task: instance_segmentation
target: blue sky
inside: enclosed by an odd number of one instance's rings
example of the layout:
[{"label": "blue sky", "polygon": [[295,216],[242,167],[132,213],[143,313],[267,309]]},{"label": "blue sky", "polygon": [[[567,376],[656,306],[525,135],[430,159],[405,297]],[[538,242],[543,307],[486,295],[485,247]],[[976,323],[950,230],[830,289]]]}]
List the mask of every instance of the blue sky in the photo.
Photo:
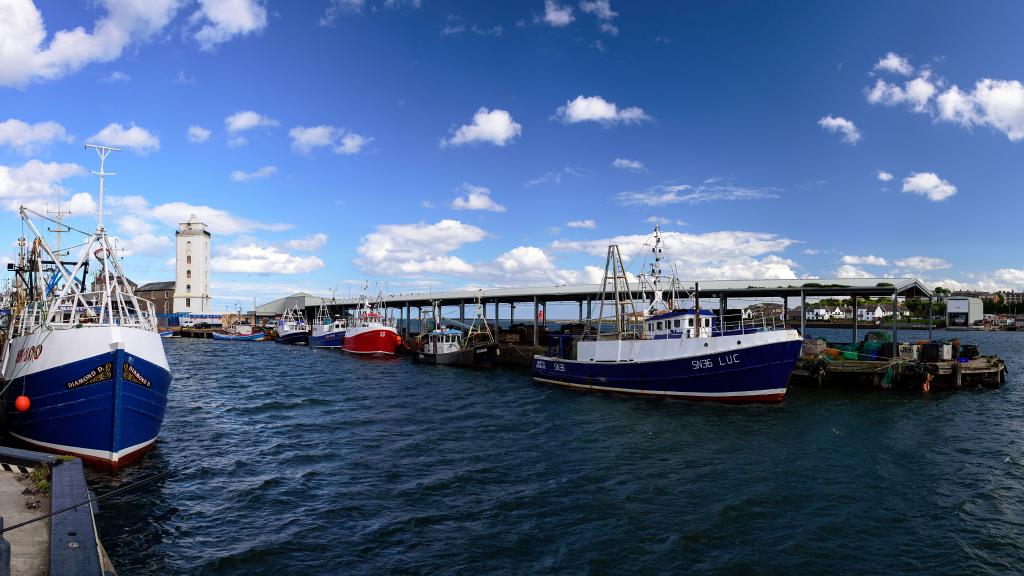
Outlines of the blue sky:
[{"label": "blue sky", "polygon": [[303,290],[319,293],[387,280],[390,290],[592,282],[611,239],[632,255],[658,221],[681,276],[687,279],[909,275],[955,288],[1024,288],[1024,265],[1014,233],[1022,207],[1024,131],[1024,44],[1016,30],[1024,12],[1020,3],[835,3],[548,1],[527,2],[168,0],[46,1],[0,0],[0,102],[0,236],[14,240],[20,231],[17,205],[53,206],[57,184],[74,199],[74,224],[94,221],[96,158],[81,147],[85,141],[118,144],[126,150],[112,157],[107,223],[126,251],[125,266],[135,281],[172,279],[173,223],[194,211],[214,227],[214,307]]}]

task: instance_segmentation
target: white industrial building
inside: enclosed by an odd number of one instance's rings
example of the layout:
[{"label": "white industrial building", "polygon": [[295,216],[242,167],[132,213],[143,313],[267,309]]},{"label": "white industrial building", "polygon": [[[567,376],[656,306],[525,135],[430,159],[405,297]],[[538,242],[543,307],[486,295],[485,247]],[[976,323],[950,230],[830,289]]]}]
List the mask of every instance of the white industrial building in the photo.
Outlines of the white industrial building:
[{"label": "white industrial building", "polygon": [[984,319],[983,306],[983,302],[980,298],[955,296],[946,298],[946,320],[947,326],[958,327],[968,327],[980,322]]},{"label": "white industrial building", "polygon": [[207,229],[207,225],[199,221],[195,215],[191,215],[188,221],[179,224],[179,228],[176,232],[176,269],[175,290],[173,300],[173,313],[208,314],[212,313],[209,266],[211,234]]}]

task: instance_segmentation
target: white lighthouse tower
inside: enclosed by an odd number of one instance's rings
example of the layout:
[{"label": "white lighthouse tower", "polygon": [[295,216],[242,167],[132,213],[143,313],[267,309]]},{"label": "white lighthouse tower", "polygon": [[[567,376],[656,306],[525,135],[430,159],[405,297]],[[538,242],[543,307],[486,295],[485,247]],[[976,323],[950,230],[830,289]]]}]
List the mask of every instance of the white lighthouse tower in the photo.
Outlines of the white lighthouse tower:
[{"label": "white lighthouse tower", "polygon": [[210,290],[209,264],[211,235],[206,226],[193,213],[187,221],[179,224],[179,228],[176,232],[176,279],[173,308],[174,313],[208,314],[212,312]]}]

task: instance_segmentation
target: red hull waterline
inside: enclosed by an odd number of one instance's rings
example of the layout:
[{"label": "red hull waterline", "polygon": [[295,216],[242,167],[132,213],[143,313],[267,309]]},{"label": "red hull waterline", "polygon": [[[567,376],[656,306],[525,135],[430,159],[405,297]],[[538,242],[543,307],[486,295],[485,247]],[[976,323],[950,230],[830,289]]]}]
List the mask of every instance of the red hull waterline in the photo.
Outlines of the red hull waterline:
[{"label": "red hull waterline", "polygon": [[37,443],[27,439],[8,434],[7,436],[13,441],[34,451],[79,458],[85,465],[93,469],[111,473],[116,472],[136,462],[140,459],[156,445],[155,441],[151,442],[135,451],[123,455],[116,461],[85,454],[78,453],[73,450],[56,449],[46,445]]},{"label": "red hull waterline", "polygon": [[368,355],[394,355],[398,346],[399,338],[394,329],[387,327],[382,328],[373,328],[355,332],[357,333],[346,332],[342,348],[345,352]]}]

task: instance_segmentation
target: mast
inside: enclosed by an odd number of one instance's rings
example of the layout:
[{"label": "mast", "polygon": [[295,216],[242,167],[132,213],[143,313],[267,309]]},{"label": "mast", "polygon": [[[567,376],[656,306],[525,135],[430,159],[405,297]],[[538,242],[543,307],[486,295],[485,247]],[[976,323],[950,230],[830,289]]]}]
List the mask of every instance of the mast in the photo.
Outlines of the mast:
[{"label": "mast", "polygon": [[105,173],[104,168],[105,158],[112,152],[121,150],[117,148],[90,144],[86,143],[84,148],[88,149],[91,148],[96,150],[101,162],[99,173],[91,170],[91,174],[98,175],[100,179],[99,184],[98,217],[97,234],[104,234],[103,217],[104,183],[105,176],[111,175],[116,175],[116,173]]},{"label": "mast", "polygon": [[70,210],[62,210],[61,204],[63,188],[57,185],[57,206],[55,211],[51,211],[47,210],[47,214],[51,214],[55,216],[57,226],[56,229],[50,228],[46,228],[50,232],[56,233],[56,248],[55,252],[58,257],[57,265],[62,265],[63,256],[61,248],[61,235],[66,232],[70,232],[70,228],[63,225],[62,220],[64,216],[72,214]]}]

